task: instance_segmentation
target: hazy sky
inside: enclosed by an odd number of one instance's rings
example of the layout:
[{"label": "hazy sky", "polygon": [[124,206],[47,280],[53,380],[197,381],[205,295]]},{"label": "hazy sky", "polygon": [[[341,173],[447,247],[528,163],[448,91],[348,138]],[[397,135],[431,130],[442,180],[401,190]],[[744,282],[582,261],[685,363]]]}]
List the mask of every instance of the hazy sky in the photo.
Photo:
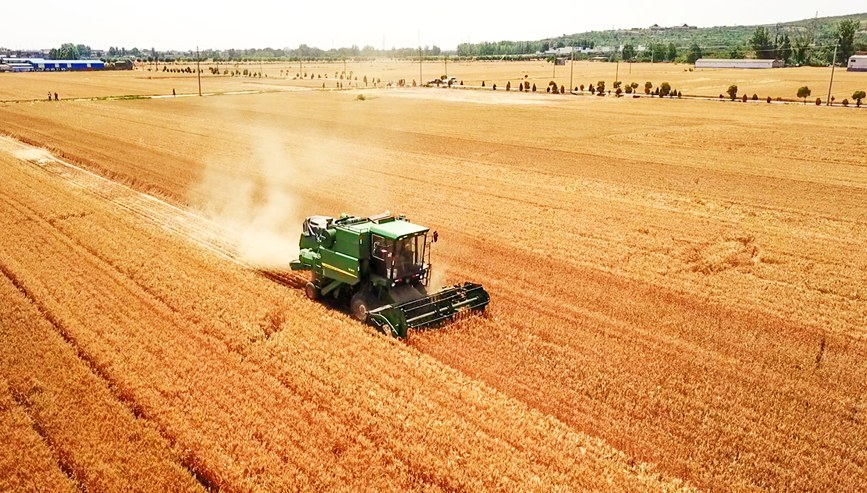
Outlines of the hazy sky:
[{"label": "hazy sky", "polygon": [[459,42],[538,39],[584,31],[649,26],[655,23],[665,26],[684,24],[706,26],[769,23],[813,17],[817,11],[820,16],[842,15],[867,11],[865,0],[831,0],[824,2],[797,0],[754,1],[748,0],[678,2],[641,2],[637,1],[601,2],[586,0],[575,2],[441,0],[382,0],[364,1],[328,0],[297,2],[290,0],[252,0],[212,3],[204,7],[179,0],[145,0],[137,2],[114,2],[42,0],[34,3],[13,0],[0,7],[0,46],[15,49],[55,47],[64,42],[80,43],[103,49],[113,46],[166,49],[270,47],[296,47],[302,43],[326,49],[350,45],[384,47],[417,46],[419,36],[422,45],[437,45],[445,49],[454,49]]}]

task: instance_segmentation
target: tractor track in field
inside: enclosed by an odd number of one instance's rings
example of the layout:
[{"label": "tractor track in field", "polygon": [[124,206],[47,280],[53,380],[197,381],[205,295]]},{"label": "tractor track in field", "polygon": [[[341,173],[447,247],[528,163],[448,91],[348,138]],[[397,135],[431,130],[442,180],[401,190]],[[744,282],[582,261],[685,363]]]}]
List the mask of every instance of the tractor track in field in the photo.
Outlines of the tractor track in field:
[{"label": "tractor track in field", "polygon": [[19,141],[10,137],[0,135],[0,150],[11,154],[23,162],[60,178],[74,186],[84,190],[128,212],[154,223],[163,229],[219,256],[253,271],[272,281],[291,288],[303,288],[308,281],[306,277],[290,271],[273,271],[259,269],[243,261],[238,255],[236,245],[240,235],[228,228],[157,198],[106,178],[57,157],[45,150]]}]

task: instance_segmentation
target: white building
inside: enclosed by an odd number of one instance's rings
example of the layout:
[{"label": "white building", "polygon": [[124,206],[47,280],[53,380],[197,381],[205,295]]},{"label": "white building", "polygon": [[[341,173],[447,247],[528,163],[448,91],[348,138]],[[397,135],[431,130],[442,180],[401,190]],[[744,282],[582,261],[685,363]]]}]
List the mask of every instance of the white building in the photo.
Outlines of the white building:
[{"label": "white building", "polygon": [[848,62],[848,71],[867,71],[867,55],[855,55],[850,58]]},{"label": "white building", "polygon": [[759,69],[782,68],[786,65],[782,60],[750,59],[713,59],[703,58],[695,61],[695,68],[741,69]]}]

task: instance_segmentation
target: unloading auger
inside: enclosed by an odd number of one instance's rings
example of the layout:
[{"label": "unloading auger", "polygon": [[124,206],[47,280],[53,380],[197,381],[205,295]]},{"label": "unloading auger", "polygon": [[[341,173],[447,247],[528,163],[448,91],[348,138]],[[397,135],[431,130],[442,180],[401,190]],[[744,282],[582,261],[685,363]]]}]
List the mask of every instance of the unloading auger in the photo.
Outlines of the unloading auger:
[{"label": "unloading auger", "polygon": [[300,256],[290,264],[293,271],[306,270],[313,272],[312,279],[305,285],[305,294],[312,300],[328,297],[346,302],[355,318],[371,324],[384,333],[406,339],[408,330],[435,327],[452,319],[459,313],[474,310],[484,310],[491,298],[481,285],[469,282],[441,288],[433,293],[428,292],[431,270],[431,246],[439,238],[435,231],[429,237],[429,228],[412,223],[403,214],[396,217],[387,212],[379,215],[365,218],[342,214],[339,219],[326,216],[311,216],[304,221],[300,242]]}]

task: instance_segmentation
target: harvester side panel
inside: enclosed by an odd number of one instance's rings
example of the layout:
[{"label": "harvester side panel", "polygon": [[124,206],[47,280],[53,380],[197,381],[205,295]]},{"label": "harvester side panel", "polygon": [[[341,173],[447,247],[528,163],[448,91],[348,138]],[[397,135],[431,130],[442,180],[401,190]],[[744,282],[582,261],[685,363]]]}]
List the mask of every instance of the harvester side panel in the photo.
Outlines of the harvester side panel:
[{"label": "harvester side panel", "polygon": [[361,275],[360,270],[360,263],[358,259],[324,248],[320,250],[322,270],[324,277],[342,282],[350,285],[354,285],[358,283]]},{"label": "harvester side panel", "polygon": [[357,259],[368,259],[370,248],[368,239],[369,233],[363,233],[347,228],[337,228],[336,231],[334,245],[329,248],[333,250]]}]

